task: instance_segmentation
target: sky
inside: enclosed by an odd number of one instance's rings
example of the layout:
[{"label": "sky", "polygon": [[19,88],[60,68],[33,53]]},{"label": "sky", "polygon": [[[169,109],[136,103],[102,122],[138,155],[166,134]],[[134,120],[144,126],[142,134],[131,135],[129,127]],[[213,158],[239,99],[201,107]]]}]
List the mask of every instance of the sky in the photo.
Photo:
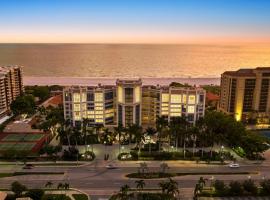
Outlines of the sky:
[{"label": "sky", "polygon": [[174,44],[183,43],[270,43],[270,0],[5,0],[0,0],[0,43],[59,43],[172,43]]}]

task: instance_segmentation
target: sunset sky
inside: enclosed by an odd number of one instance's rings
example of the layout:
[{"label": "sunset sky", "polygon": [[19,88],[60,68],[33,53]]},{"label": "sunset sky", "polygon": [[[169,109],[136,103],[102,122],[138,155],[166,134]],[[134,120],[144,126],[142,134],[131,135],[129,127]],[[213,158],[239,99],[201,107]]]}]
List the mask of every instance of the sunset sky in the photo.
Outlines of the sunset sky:
[{"label": "sunset sky", "polygon": [[270,0],[16,0],[0,0],[0,42],[10,43],[25,42],[34,42],[41,43],[45,42],[58,43],[56,42],[81,43],[239,43],[261,43],[270,42]]}]

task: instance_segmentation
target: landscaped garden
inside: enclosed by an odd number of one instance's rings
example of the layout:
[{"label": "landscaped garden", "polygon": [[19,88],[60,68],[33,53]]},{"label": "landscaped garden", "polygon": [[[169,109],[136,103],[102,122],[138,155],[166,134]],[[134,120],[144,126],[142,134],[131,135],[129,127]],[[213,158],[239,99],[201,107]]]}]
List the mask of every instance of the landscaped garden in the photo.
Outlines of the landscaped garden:
[{"label": "landscaped garden", "polygon": [[269,197],[270,195],[270,179],[264,179],[258,183],[257,181],[257,183],[253,180],[249,178],[249,179],[242,181],[231,181],[227,184],[220,180],[211,180],[210,186],[206,187],[207,180],[206,180],[202,177],[201,177],[196,185],[196,187],[194,191],[194,194],[195,198],[200,197],[225,197],[246,196],[251,197],[265,196]]}]

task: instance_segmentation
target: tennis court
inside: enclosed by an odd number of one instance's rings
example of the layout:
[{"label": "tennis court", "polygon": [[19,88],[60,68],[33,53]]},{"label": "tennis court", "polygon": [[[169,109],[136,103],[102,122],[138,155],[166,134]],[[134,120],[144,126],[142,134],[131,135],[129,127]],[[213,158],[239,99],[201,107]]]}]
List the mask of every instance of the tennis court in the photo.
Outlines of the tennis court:
[{"label": "tennis court", "polygon": [[44,134],[10,134],[6,136],[0,141],[12,142],[15,141],[17,142],[21,141],[19,142],[30,141],[38,141],[44,137]]},{"label": "tennis court", "polygon": [[2,141],[11,141],[9,142],[16,141],[21,141],[25,136],[25,134],[9,134],[3,138]]},{"label": "tennis court", "polygon": [[35,145],[35,143],[0,143],[0,151],[12,150],[21,151],[28,151],[32,150],[32,149]]},{"label": "tennis court", "polygon": [[24,136],[23,140],[26,141],[38,141],[44,137],[44,134],[28,134]]}]

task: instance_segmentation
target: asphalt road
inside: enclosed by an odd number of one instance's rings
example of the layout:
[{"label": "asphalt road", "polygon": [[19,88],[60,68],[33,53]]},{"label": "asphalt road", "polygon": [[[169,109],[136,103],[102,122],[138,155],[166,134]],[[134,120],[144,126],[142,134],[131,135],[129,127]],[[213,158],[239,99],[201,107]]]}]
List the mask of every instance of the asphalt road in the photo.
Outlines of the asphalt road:
[{"label": "asphalt road", "polygon": [[[0,188],[10,188],[10,184],[16,180],[24,184],[30,188],[35,188],[44,187],[47,181],[52,181],[56,185],[61,182],[68,182],[71,187],[79,189],[97,197],[102,195],[105,197],[119,190],[120,187],[126,184],[130,185],[132,187],[136,187],[135,183],[135,179],[126,178],[126,174],[137,172],[139,165],[138,163],[120,163],[116,162],[113,164],[119,168],[115,169],[107,169],[106,167],[107,163],[103,161],[99,161],[98,163],[75,167],[68,167],[64,166],[60,167],[41,166],[37,166],[29,170],[25,170],[21,169],[21,166],[13,167],[15,166],[7,166],[3,168],[2,172],[24,171],[35,172],[64,172],[64,175],[25,175],[13,177],[0,178]],[[235,172],[250,172],[250,175],[190,175],[174,177],[173,179],[177,181],[180,188],[194,188],[200,176],[209,179],[208,184],[210,184],[212,178],[222,180],[226,182],[233,180],[245,180],[250,178],[258,182],[262,180],[262,178],[270,178],[270,166],[266,165],[259,165],[251,164],[241,165],[241,167],[237,169],[232,169],[227,166],[221,165],[211,165],[186,163],[186,164],[175,162],[170,162],[168,172],[177,172],[179,173],[184,172],[205,173],[216,172],[214,173]],[[157,187],[161,179],[153,179],[151,180],[145,180],[146,184],[146,188],[152,188]],[[159,166],[160,162],[150,162],[148,165],[151,172],[160,170]]]}]

